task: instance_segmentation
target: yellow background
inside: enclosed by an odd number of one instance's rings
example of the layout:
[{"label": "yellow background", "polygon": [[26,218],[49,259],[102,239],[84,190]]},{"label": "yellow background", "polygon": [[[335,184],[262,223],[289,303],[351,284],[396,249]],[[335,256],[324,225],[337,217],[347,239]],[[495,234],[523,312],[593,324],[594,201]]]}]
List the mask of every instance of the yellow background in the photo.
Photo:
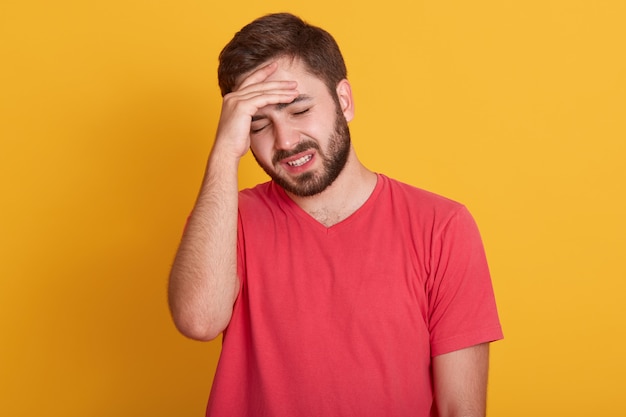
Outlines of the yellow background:
[{"label": "yellow background", "polygon": [[[620,0],[436,1],[321,1],[298,4],[285,0],[222,2],[187,0],[33,1],[4,0],[0,5],[0,416],[202,416],[221,342],[190,342],[175,332],[166,307],[166,278],[187,213],[193,205],[221,106],[215,76],[218,51],[242,25],[264,13],[284,10],[294,12],[334,33],[344,52],[358,107],[352,133],[360,158],[372,169],[464,202],[479,222],[488,254],[506,338],[493,346],[488,412],[494,416],[626,416],[624,347],[626,271],[626,208],[624,163],[626,156],[626,3]],[[252,185],[266,178],[248,157],[241,168],[242,186]]]}]

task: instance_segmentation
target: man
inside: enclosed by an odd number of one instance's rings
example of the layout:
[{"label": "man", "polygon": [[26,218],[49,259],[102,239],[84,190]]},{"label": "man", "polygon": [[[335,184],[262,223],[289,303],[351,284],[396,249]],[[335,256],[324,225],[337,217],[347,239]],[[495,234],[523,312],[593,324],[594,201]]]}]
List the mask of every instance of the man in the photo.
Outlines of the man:
[{"label": "man", "polygon": [[[340,50],[330,34],[287,13],[264,16],[243,28],[221,52],[218,74],[224,104],[202,187],[182,239],[170,276],[170,307],[177,328],[188,337],[209,341],[224,332],[222,352],[207,409],[207,416],[484,416],[488,365],[488,342],[502,338],[483,246],[472,218],[462,205],[370,171],[358,161],[347,126],[354,116],[353,98]],[[238,163],[249,148],[272,181],[238,193]]]}]

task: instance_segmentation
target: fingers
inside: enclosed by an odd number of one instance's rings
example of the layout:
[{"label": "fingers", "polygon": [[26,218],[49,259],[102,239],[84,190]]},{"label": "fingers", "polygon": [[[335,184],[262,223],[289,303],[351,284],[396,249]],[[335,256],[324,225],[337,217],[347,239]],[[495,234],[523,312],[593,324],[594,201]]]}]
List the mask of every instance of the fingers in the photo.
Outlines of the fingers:
[{"label": "fingers", "polygon": [[[246,76],[238,87],[224,96],[221,115],[215,144],[222,149],[226,149],[233,155],[240,157],[246,152],[249,146],[251,125],[253,118],[264,107],[281,103],[290,103],[298,96],[297,81],[269,79],[275,73],[278,67],[278,62],[273,62],[258,69]],[[277,76],[271,78],[281,78]]]},{"label": "fingers", "polygon": [[283,89],[294,89],[298,84],[294,81],[285,80],[269,82],[268,79],[278,68],[278,62],[274,61],[255,70],[244,78],[240,84],[233,91],[233,93],[245,91],[251,88],[261,91],[267,91],[274,88]]},{"label": "fingers", "polygon": [[293,100],[298,94],[296,89],[297,85],[296,81],[286,80],[269,80],[270,76],[275,73],[278,67],[278,62],[274,61],[257,69],[245,76],[239,85],[230,93],[224,97],[225,102],[235,105],[239,105],[244,104],[248,112],[255,112],[259,109],[270,104],[287,103]]},{"label": "fingers", "polygon": [[271,74],[275,72],[278,67],[278,63],[275,61],[269,64],[262,67],[254,71],[243,80],[240,85],[235,88],[234,91],[240,90],[250,85],[262,82],[266,80]]},{"label": "fingers", "polygon": [[296,82],[282,81],[273,82],[250,86],[247,88],[233,93],[229,96],[225,97],[225,101],[231,101],[239,103],[247,103],[252,107],[249,111],[257,112],[255,111],[271,104],[288,103],[292,101],[297,97],[298,93]]},{"label": "fingers", "polygon": [[282,103],[288,103],[297,97],[297,82],[292,80],[270,80],[271,74],[275,74],[278,67],[278,62],[274,61],[255,70],[246,76],[240,84],[230,93],[224,96],[224,104],[228,107],[232,106],[240,109],[252,116],[258,110],[268,105]]}]

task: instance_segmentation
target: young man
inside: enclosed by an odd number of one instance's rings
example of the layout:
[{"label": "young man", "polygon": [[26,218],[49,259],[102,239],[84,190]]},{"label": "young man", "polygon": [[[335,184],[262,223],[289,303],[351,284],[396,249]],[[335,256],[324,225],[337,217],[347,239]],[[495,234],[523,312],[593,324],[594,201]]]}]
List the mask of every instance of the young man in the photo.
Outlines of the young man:
[{"label": "young man", "polygon": [[[188,337],[209,341],[224,332],[222,353],[208,405],[206,416],[484,416],[488,365],[488,343],[502,337],[482,242],[471,216],[462,205],[370,171],[359,162],[351,143],[348,125],[354,114],[353,98],[343,58],[332,36],[288,13],[265,16],[244,27],[222,51],[218,73],[223,99],[221,117],[202,186],[171,271],[169,291],[171,311],[177,328]],[[239,160],[249,149],[273,181],[239,192],[237,177]]]}]

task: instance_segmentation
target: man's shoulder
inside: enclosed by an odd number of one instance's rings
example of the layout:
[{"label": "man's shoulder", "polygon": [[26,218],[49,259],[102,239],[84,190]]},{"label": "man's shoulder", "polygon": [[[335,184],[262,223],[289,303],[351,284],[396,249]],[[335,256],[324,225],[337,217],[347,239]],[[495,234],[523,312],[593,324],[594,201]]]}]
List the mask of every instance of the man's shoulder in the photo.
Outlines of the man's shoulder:
[{"label": "man's shoulder", "polygon": [[465,205],[448,197],[396,180],[388,178],[383,178],[386,183],[386,204],[381,205],[387,216],[395,219],[400,223],[408,221],[420,227],[431,227],[440,230],[449,227],[460,228],[475,227],[473,216]]},{"label": "man's shoulder", "polygon": [[270,180],[269,182],[262,183],[250,188],[243,189],[239,191],[239,208],[245,210],[251,209],[256,210],[261,207],[273,206],[277,204],[280,198],[277,188]]},{"label": "man's shoulder", "polygon": [[462,203],[432,191],[424,189],[408,183],[379,174],[379,176],[385,184],[389,196],[395,203],[404,202],[417,207],[456,211],[460,208],[464,207]]},{"label": "man's shoulder", "polygon": [[239,191],[239,195],[250,198],[257,198],[264,195],[268,194],[270,190],[272,182],[268,181],[263,183],[260,183],[250,188],[245,188]]}]

